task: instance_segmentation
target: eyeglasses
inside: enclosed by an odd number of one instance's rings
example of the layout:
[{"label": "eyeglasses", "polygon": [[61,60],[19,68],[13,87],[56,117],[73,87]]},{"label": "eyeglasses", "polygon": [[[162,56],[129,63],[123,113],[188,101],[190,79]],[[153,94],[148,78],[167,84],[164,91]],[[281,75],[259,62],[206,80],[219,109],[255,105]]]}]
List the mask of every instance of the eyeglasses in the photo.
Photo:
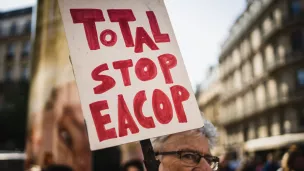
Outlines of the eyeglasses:
[{"label": "eyeglasses", "polygon": [[171,151],[169,152],[156,152],[155,154],[156,156],[161,155],[177,155],[181,161],[183,165],[191,167],[193,167],[197,166],[200,162],[201,158],[204,158],[213,170],[216,171],[218,170],[219,158],[215,156],[207,155],[201,155],[200,153],[193,151]]}]

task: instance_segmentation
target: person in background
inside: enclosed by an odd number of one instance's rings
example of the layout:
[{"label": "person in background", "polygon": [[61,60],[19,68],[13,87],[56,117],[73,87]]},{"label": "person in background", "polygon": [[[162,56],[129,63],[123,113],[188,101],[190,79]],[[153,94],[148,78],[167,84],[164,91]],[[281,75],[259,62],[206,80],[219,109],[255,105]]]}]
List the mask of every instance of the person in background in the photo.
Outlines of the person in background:
[{"label": "person in background", "polygon": [[226,154],[222,159],[221,161],[220,159],[219,170],[220,171],[232,171],[229,167],[228,163],[229,161],[228,155]]},{"label": "person in background", "polygon": [[256,169],[255,163],[252,157],[251,158],[248,152],[245,152],[243,161],[241,163],[237,170],[238,171],[255,171]]},{"label": "person in background", "polygon": [[240,167],[241,163],[238,159],[237,156],[236,152],[234,152],[230,154],[230,159],[228,163],[228,166],[231,171],[235,171]]},{"label": "person in background", "polygon": [[298,151],[294,151],[290,153],[289,152],[289,156],[287,164],[289,169],[292,171],[304,171],[304,156],[302,151],[300,150],[296,150]]},{"label": "person in background", "polygon": [[274,158],[272,154],[271,153],[267,155],[267,161],[263,169],[263,171],[276,171],[280,168],[279,165],[275,159],[274,161]]},{"label": "person in background", "polygon": [[264,168],[263,163],[263,161],[261,157],[257,155],[255,158],[256,168],[255,166],[255,171],[263,171],[263,166]]},{"label": "person in background", "polygon": [[119,147],[117,146],[115,147],[113,147],[95,151],[93,151],[93,171],[120,171],[121,169],[121,151]]},{"label": "person in background", "polygon": [[160,162],[159,171],[185,171],[194,170],[207,171],[218,170],[219,158],[211,155],[210,150],[214,145],[216,140],[217,133],[215,127],[209,121],[205,120],[202,128],[192,130],[165,136],[160,137],[152,139],[152,143],[156,157]]},{"label": "person in background", "polygon": [[130,160],[132,161],[127,161],[129,162],[125,163],[122,169],[122,171],[144,171],[144,166],[142,161],[138,160]]},{"label": "person in background", "polygon": [[287,171],[291,171],[289,167],[288,166],[289,155],[292,153],[297,151],[298,149],[299,148],[295,145],[291,145],[289,149],[284,155],[281,162],[281,169],[278,170]]}]

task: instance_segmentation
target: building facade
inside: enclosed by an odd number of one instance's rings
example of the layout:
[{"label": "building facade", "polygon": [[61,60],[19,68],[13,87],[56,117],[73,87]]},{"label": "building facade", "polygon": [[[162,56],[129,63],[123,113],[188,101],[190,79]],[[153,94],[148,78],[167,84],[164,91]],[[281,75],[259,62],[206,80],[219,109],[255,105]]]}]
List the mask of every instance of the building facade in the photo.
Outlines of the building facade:
[{"label": "building facade", "polygon": [[29,79],[31,58],[30,59],[31,41],[31,29],[32,7],[28,8],[20,9],[14,11],[0,12],[0,126],[0,134],[3,135],[0,139],[0,150],[24,150],[26,121],[27,105]]},{"label": "building facade", "polygon": [[221,96],[222,92],[223,92],[222,85],[219,79],[219,72],[218,66],[213,66],[209,68],[209,69],[206,73],[205,80],[203,81],[199,90],[199,95],[197,98],[200,110],[201,110],[204,118],[207,119],[213,123],[217,129],[218,133],[218,140],[216,145],[212,150],[212,154],[215,155],[220,156],[225,154],[225,149],[223,145],[226,143],[226,135],[224,127],[220,124],[219,120]]},{"label": "building facade", "polygon": [[222,50],[219,60],[219,78],[224,90],[221,95],[219,122],[225,128],[227,135],[227,140],[224,146],[227,151],[234,151],[241,154],[245,151],[259,153],[265,153],[272,150],[285,148],[292,143],[300,143],[304,141],[304,110],[303,106],[304,98],[304,21],[304,0],[254,0],[248,2],[248,7],[235,22],[231,29],[229,36],[222,46]]},{"label": "building facade", "polygon": [[28,8],[12,11],[0,13],[0,74],[0,78],[1,82],[10,81],[17,81],[23,79],[28,81],[29,75],[30,60],[29,55],[30,57],[31,44],[30,40],[31,36],[31,27],[32,7]]}]

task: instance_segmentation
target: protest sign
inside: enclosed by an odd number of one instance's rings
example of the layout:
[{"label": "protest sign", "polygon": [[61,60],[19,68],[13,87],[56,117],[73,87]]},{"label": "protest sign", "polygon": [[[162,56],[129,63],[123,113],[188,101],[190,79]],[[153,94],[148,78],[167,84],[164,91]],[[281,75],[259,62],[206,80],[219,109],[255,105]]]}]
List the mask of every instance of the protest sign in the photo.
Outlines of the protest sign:
[{"label": "protest sign", "polygon": [[69,46],[72,63],[87,127],[91,150],[95,150],[155,137],[202,127],[203,123],[191,86],[163,0],[59,0],[60,9]]}]

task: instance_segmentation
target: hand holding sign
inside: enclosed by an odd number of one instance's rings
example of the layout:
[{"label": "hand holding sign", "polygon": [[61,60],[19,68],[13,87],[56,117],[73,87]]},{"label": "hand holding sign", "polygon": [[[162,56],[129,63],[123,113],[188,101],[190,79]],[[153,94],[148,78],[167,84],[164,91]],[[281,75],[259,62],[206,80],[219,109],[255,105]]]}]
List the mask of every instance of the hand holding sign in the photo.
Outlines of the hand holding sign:
[{"label": "hand holding sign", "polygon": [[82,108],[87,124],[91,149],[93,150],[105,148],[131,142],[202,127],[203,123],[195,98],[193,94],[171,25],[163,1],[157,0],[92,0],[88,1],[80,0],[60,0],[59,3],[70,50],[71,58],[82,104]]}]

